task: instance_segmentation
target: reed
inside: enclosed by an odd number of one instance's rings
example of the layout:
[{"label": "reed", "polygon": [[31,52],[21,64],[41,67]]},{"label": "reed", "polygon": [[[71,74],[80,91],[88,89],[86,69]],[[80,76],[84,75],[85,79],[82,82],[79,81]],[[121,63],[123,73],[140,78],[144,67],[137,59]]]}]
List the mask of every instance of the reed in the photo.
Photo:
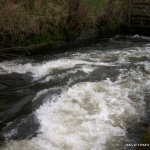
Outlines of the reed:
[{"label": "reed", "polygon": [[[91,29],[95,29],[98,27],[99,30],[104,33],[107,28],[111,28],[121,23],[119,19],[123,16],[120,13],[120,9],[122,5],[121,0],[114,0],[112,4],[110,0],[1,0],[0,5],[0,48],[14,47],[19,46],[26,46],[40,44],[48,44],[60,42],[74,39],[80,36],[82,32],[85,32]],[[105,30],[102,28],[106,28]]]}]

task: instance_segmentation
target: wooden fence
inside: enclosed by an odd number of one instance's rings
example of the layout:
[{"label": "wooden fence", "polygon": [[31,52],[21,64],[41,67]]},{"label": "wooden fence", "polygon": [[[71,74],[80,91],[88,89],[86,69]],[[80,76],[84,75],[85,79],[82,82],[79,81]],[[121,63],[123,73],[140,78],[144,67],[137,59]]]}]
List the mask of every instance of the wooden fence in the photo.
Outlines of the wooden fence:
[{"label": "wooden fence", "polygon": [[128,0],[128,8],[129,6],[128,13],[128,21],[127,21],[129,26],[135,27],[150,28],[150,0]]}]

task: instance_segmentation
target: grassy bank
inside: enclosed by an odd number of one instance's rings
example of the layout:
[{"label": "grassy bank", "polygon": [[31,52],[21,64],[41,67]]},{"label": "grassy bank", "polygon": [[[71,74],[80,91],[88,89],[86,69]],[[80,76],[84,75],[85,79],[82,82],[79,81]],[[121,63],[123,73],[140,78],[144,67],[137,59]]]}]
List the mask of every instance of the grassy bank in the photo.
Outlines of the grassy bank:
[{"label": "grassy bank", "polygon": [[57,2],[46,1],[38,0],[27,0],[23,1],[23,0],[19,1],[15,0],[7,0],[3,2],[1,2],[0,17],[0,29],[1,47],[7,47],[24,46],[42,44],[51,43],[62,40],[65,28],[67,11],[65,3],[60,4]]},{"label": "grassy bank", "polygon": [[[8,48],[21,47],[42,45],[62,43],[67,41],[67,42],[75,39],[79,37],[86,36],[92,32],[97,30],[101,31],[98,33],[103,34],[107,29],[107,33],[110,27],[113,27],[109,23],[114,21],[111,16],[112,12],[110,10],[108,14],[107,10],[109,5],[109,0],[78,0],[80,1],[74,0],[34,0],[1,0],[0,5],[0,49]],[[116,24],[116,20],[115,22],[112,24]],[[114,6],[118,6],[118,4]]]}]

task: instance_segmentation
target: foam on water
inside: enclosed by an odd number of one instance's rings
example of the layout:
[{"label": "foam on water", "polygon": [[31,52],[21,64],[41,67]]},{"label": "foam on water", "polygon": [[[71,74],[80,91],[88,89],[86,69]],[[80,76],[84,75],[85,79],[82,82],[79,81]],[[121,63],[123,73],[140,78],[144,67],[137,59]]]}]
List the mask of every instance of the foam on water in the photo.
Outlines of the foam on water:
[{"label": "foam on water", "polygon": [[[30,140],[14,141],[9,141],[4,144],[1,150],[82,150],[105,150],[108,144],[112,146],[112,150],[116,150],[113,146],[111,142],[112,139],[120,139],[121,137],[126,138],[126,131],[127,125],[138,122],[145,114],[145,108],[144,93],[145,89],[150,89],[150,62],[148,61],[143,62],[142,57],[150,58],[150,54],[149,47],[144,48],[146,49],[135,48],[125,51],[106,52],[102,54],[101,52],[93,52],[92,56],[83,54],[72,55],[73,59],[60,59],[40,64],[10,65],[2,63],[3,68],[10,73],[15,72],[22,73],[31,72],[35,78],[39,78],[49,73],[54,69],[61,69],[72,68],[76,65],[83,64],[79,69],[84,71],[85,73],[89,73],[93,71],[93,69],[99,65],[121,65],[131,63],[133,60],[137,66],[129,69],[128,68],[120,70],[120,74],[116,81],[111,81],[109,78],[98,82],[86,82],[78,83],[66,89],[59,95],[55,95],[46,99],[45,100],[43,105],[35,111],[35,115],[38,119],[40,124],[39,133],[38,135]],[[34,100],[43,94],[48,93],[48,88],[36,94]],[[145,72],[141,71],[140,64],[144,65]],[[121,144],[121,140],[117,140],[117,144]],[[94,57],[98,57],[96,61],[94,61]],[[44,81],[50,81],[50,78]],[[106,63],[110,61],[114,63]],[[140,61],[138,65],[136,61]],[[70,71],[76,71],[75,69]],[[62,74],[63,77],[65,74]]]},{"label": "foam on water", "polygon": [[125,49],[124,51],[120,51],[114,50],[103,53],[98,51],[90,52],[90,54],[78,53],[75,54],[70,57],[72,58],[60,59],[54,60],[41,63],[32,63],[22,64],[18,61],[7,61],[0,63],[0,68],[1,68],[7,72],[1,71],[0,74],[6,73],[14,73],[12,72],[24,74],[27,73],[31,73],[34,79],[39,79],[51,73],[55,70],[59,70],[73,68],[78,65],[82,68],[78,68],[80,69],[86,73],[93,71],[93,66],[114,66],[120,64],[128,63],[132,61],[141,60],[145,59],[150,58],[150,47],[148,46],[143,47],[145,48],[135,47],[131,48],[133,49]]},{"label": "foam on water", "polygon": [[[109,66],[112,64],[101,62],[94,63],[86,61],[74,59],[59,59],[57,60],[50,61],[40,64],[34,64],[30,63],[24,64],[19,64],[15,62],[12,61],[8,62],[4,62],[0,63],[0,67],[4,69],[7,72],[0,72],[1,73],[14,73],[12,72],[24,74],[25,73],[32,73],[33,77],[36,79],[38,79],[44,76],[53,72],[53,70],[60,69],[58,70],[72,68],[76,66],[77,65],[100,65]],[[86,72],[89,71],[89,68],[82,70]]]},{"label": "foam on water", "polygon": [[[40,131],[45,134],[40,135],[42,140],[44,137],[44,141],[48,141],[45,143],[49,143],[49,147],[53,146],[58,149],[67,149],[80,150],[82,146],[82,148],[86,150],[91,149],[104,149],[106,142],[111,138],[115,136],[124,136],[125,134],[124,126],[127,121],[131,121],[135,120],[137,114],[134,108],[131,103],[131,101],[128,97],[128,90],[122,89],[117,85],[108,80],[103,82],[93,83],[85,83],[74,85],[73,87],[69,88],[67,92],[62,93],[62,94],[58,99],[54,98],[53,102],[48,102],[43,105],[36,113],[41,123],[41,127]],[[41,147],[42,149],[46,149],[45,147]]]},{"label": "foam on water", "polygon": [[[127,73],[119,76],[117,81],[113,82],[108,79],[100,82],[89,82],[79,83],[71,87],[66,91],[65,91],[59,96],[55,96],[52,98],[47,100],[35,113],[40,122],[41,126],[39,132],[40,134],[36,137],[29,141],[19,141],[21,142],[12,141],[6,144],[7,146],[2,150],[10,150],[9,146],[13,150],[19,150],[21,149],[32,150],[80,150],[81,148],[85,150],[104,150],[107,144],[112,138],[121,137],[125,137],[126,133],[126,126],[128,123],[137,122],[140,117],[144,115],[145,111],[144,112],[145,103],[143,100],[143,96],[142,92],[147,84],[145,84],[148,79],[144,79],[143,74],[138,70],[131,70]],[[129,97],[132,95],[137,99],[133,100]],[[138,84],[135,83],[134,78],[138,81]],[[150,86],[148,83],[146,87]]]}]

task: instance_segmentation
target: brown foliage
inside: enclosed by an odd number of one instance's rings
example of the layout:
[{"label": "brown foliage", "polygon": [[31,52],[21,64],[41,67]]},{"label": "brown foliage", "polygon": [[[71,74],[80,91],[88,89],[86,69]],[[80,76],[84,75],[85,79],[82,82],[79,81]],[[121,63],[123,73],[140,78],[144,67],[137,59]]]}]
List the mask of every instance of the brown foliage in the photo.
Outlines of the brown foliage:
[{"label": "brown foliage", "polygon": [[46,30],[46,26],[45,23],[46,23],[48,19],[52,24],[57,25],[60,21],[62,17],[66,15],[64,10],[61,10],[58,6],[51,3],[45,3],[41,0],[36,0],[38,1],[33,0],[26,0],[22,1],[16,0],[7,0],[3,6],[0,10],[0,32],[12,32],[16,33],[17,32],[36,33],[43,32]]}]

